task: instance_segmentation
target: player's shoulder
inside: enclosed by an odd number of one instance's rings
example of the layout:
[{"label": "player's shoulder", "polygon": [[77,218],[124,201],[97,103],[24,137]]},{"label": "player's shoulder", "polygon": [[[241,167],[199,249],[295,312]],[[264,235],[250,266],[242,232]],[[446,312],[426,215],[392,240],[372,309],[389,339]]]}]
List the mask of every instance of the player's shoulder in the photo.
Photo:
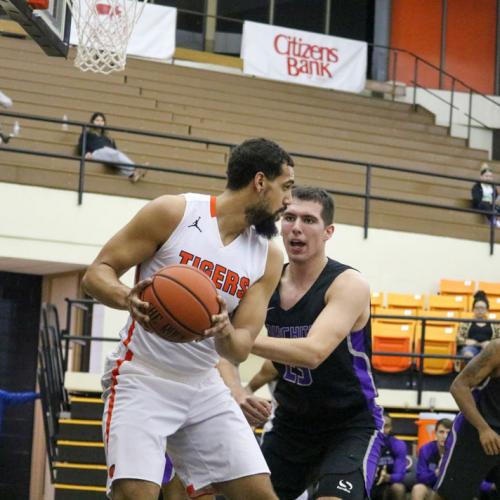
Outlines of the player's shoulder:
[{"label": "player's shoulder", "polygon": [[370,289],[368,282],[364,276],[358,271],[352,268],[348,268],[339,275],[332,283],[332,288],[339,290],[347,289],[347,290],[360,292],[369,293]]},{"label": "player's shoulder", "polygon": [[177,216],[181,216],[184,212],[186,205],[186,199],[184,195],[164,195],[154,199],[148,203],[147,207],[152,214],[156,214],[157,216],[162,217],[166,216],[175,218]]}]

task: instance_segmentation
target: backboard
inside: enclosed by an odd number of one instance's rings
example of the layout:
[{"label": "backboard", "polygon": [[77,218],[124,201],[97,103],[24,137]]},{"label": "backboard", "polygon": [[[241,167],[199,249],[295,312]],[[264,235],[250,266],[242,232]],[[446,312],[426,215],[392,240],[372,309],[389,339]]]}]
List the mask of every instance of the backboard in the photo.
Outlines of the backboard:
[{"label": "backboard", "polygon": [[71,14],[64,0],[49,0],[49,8],[45,10],[32,10],[25,0],[0,0],[0,6],[10,18],[19,24],[28,34],[44,51],[47,55],[52,56],[66,57],[68,52],[69,44],[69,38],[71,26]]}]

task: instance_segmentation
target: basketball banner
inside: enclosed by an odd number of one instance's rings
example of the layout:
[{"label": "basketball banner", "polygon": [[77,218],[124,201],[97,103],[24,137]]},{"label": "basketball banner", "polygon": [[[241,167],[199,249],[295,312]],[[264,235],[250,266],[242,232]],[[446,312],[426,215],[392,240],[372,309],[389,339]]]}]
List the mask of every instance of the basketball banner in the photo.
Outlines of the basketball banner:
[{"label": "basketball banner", "polygon": [[244,73],[261,77],[308,85],[353,92],[361,92],[365,86],[367,66],[367,43],[353,40],[246,21],[244,22],[241,55],[244,65]]},{"label": "basketball banner", "polygon": [[[160,5],[150,4],[145,4],[142,12],[132,32],[127,48],[127,55],[136,56],[153,59],[159,59],[165,61],[170,61],[173,57],[175,50],[175,41],[177,9]],[[122,14],[119,8],[110,9],[108,4],[103,3],[103,6],[109,8],[99,10],[101,4],[97,3],[96,6],[100,15],[105,16],[118,16]],[[73,18],[70,39],[70,44],[75,45],[79,45],[79,40],[77,31]],[[88,9],[87,3],[80,0],[78,7],[73,7],[82,10]],[[126,0],[125,4],[125,11],[127,3],[132,0]],[[85,12],[80,15],[85,19]],[[79,0],[74,0],[76,6]],[[109,36],[113,36],[112,32]]]}]

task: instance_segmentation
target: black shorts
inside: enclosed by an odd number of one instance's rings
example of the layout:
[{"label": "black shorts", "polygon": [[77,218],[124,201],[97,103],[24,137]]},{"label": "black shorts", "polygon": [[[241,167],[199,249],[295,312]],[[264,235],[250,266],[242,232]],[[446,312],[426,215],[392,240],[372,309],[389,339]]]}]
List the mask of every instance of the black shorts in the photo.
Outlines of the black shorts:
[{"label": "black shorts", "polygon": [[456,418],[446,443],[445,453],[440,468],[440,472],[435,489],[444,500],[469,500],[479,495],[480,482],[487,478],[496,484],[498,492],[500,489],[500,455],[490,456],[485,453],[480,442],[478,431],[460,413]]},{"label": "black shorts", "polygon": [[348,500],[363,500],[369,497],[375,474],[382,441],[380,432],[371,427],[340,428],[332,431],[297,430],[275,421],[271,430],[265,433],[262,442],[262,450],[271,472],[271,481],[280,500],[294,500],[311,485],[315,485],[314,498],[331,496]]}]

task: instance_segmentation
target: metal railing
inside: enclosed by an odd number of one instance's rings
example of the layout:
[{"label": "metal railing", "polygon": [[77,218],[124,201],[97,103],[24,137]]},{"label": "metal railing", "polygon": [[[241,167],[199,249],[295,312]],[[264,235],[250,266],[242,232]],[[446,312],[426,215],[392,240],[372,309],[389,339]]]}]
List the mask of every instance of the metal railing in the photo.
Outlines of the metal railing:
[{"label": "metal railing", "polygon": [[[375,163],[371,163],[326,156],[309,154],[301,152],[289,152],[293,157],[352,165],[363,168],[365,175],[364,192],[359,192],[331,189],[326,189],[330,194],[355,198],[364,199],[363,218],[364,238],[368,238],[368,230],[370,226],[370,201],[376,201],[466,213],[482,214],[493,219],[496,213],[494,205],[490,210],[483,210],[431,203],[408,199],[377,195],[372,193],[372,185],[373,171],[389,171],[409,174],[426,177],[472,183],[477,182],[479,178],[456,176],[423,171],[416,169],[404,168]],[[226,147],[230,150],[235,144],[222,141],[216,141],[204,138],[171,134],[120,127],[104,126],[98,126],[85,122],[12,112],[0,111],[0,115],[21,119],[79,127],[83,135],[82,150],[79,156],[0,145],[0,151],[44,157],[70,160],[74,162],[79,162],[78,199],[78,204],[82,203],[85,190],[85,168],[87,163],[101,165],[102,161],[86,159],[85,154],[86,143],[85,134],[90,128],[95,128],[141,136],[214,145]],[[189,170],[171,167],[163,167],[146,164],[135,164],[135,166],[147,170],[213,179],[224,180],[225,176],[197,170]],[[495,224],[490,224],[489,231],[489,239],[490,255],[494,254],[495,236]],[[130,166],[129,164],[114,162],[113,165]],[[487,183],[495,186],[494,182]]]},{"label": "metal railing", "polygon": [[[421,406],[424,387],[424,379],[426,375],[424,363],[425,359],[439,359],[455,361],[463,361],[471,358],[455,354],[432,354],[426,353],[426,331],[429,322],[436,323],[450,324],[471,323],[475,319],[445,318],[432,316],[432,311],[426,311],[430,316],[420,316],[371,314],[371,320],[385,319],[392,323],[404,324],[409,322],[420,323],[419,336],[413,334],[413,342],[411,351],[400,352],[392,351],[373,351],[371,355],[375,356],[409,358],[420,361],[411,365],[408,372],[397,373],[387,372],[388,374],[401,379],[408,375],[412,382],[416,374],[416,385],[412,383],[409,390],[415,390],[417,394],[417,404]],[[71,311],[74,306],[83,311],[82,324],[90,325],[93,312],[93,307],[100,303],[92,299],[66,299],[68,304],[66,328],[60,335],[61,343],[64,343],[63,356],[63,365],[67,371],[70,342],[82,345],[89,345],[93,342],[111,342],[116,343],[121,340],[117,338],[92,336],[90,329],[85,330],[82,335],[75,335],[71,333],[71,326],[73,315]],[[500,320],[481,320],[482,323],[493,324],[500,323]],[[428,377],[435,377],[436,375],[429,374]],[[418,350],[415,349],[418,343]]]},{"label": "metal railing", "polygon": [[[423,383],[425,373],[424,362],[425,359],[446,359],[456,361],[463,361],[471,358],[460,355],[449,355],[429,354],[425,353],[426,329],[428,322],[436,323],[451,324],[470,323],[476,321],[473,319],[449,318],[427,316],[420,316],[371,314],[372,320],[383,319],[390,320],[390,322],[404,324],[407,322],[421,322],[420,337],[414,336],[414,344],[412,348],[412,352],[401,352],[373,351],[372,355],[377,356],[398,357],[415,359],[421,361],[417,365],[417,381],[416,385],[417,395],[417,404],[420,405],[422,401]],[[481,323],[492,324],[500,323],[500,320],[481,320]],[[419,345],[419,350],[415,353],[415,344],[417,341]],[[432,310],[427,312],[432,315]],[[415,367],[411,367],[412,371]]]},{"label": "metal railing", "polygon": [[[467,111],[462,111],[467,119],[467,141],[470,143],[472,122],[487,130],[492,131],[492,128],[473,116],[473,96],[481,97],[494,106],[500,111],[500,103],[491,98],[487,95],[475,89],[460,79],[409,50],[367,42],[368,47],[378,50],[377,54],[372,49],[372,60],[368,67],[374,64],[374,59],[382,51],[388,51],[392,56],[392,61],[388,63],[388,72],[392,86],[392,100],[395,100],[398,78],[399,62],[402,54],[412,58],[413,76],[408,82],[413,86],[413,95],[412,102],[415,110],[417,106],[417,90],[421,89],[449,106],[449,128],[451,129],[454,111],[458,111],[461,109],[455,104],[456,88],[459,84],[468,96],[468,102]],[[443,89],[445,77],[450,80],[450,97],[449,101],[422,84],[421,70],[422,66],[430,69],[436,73],[438,84],[437,89]],[[246,21],[240,19],[188,9],[176,8],[179,13],[201,17],[205,20],[204,27],[207,18],[229,22],[241,25]],[[204,43],[202,49],[207,50]]]}]

